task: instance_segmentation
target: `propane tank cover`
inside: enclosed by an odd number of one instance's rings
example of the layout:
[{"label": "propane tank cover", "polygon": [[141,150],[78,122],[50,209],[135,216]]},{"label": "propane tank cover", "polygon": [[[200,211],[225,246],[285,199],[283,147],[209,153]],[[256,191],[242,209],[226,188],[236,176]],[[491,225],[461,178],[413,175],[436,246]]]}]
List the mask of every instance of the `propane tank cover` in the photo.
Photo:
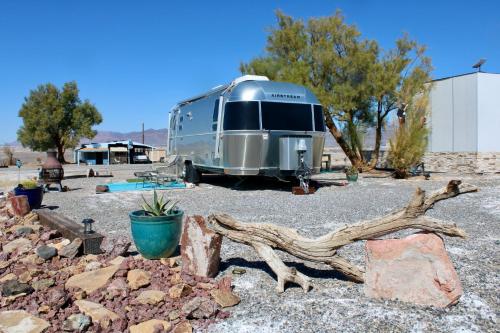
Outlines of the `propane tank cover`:
[{"label": "propane tank cover", "polygon": [[297,144],[296,149],[298,151],[307,151],[307,146],[305,140],[306,139],[299,139]]}]

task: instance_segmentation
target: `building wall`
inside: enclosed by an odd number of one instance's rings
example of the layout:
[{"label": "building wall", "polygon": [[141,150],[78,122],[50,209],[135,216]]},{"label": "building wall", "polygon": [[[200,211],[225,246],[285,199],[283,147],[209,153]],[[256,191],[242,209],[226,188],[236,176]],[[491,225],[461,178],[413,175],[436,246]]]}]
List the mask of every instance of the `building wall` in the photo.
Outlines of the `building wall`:
[{"label": "building wall", "polygon": [[456,77],[452,79],[453,93],[453,152],[477,152],[477,113],[478,115],[477,102],[478,95],[477,92],[477,74]]},{"label": "building wall", "polygon": [[430,95],[430,119],[431,131],[429,149],[432,152],[477,152],[477,100],[478,96],[477,91],[477,74],[471,74],[438,81],[435,81]]},{"label": "building wall", "polygon": [[453,88],[451,80],[444,80],[435,82],[431,91],[429,103],[430,103],[430,119],[431,131],[429,143],[429,150],[433,152],[444,151],[453,151],[453,132],[450,125],[453,121]]},{"label": "building wall", "polygon": [[478,80],[478,152],[500,152],[500,74],[480,73]]},{"label": "building wall", "polygon": [[435,81],[430,96],[430,120],[431,132],[428,152],[424,158],[425,166],[429,171],[471,173],[500,172],[500,74],[482,73],[473,73],[456,77]]},{"label": "building wall", "polygon": [[164,149],[154,149],[150,151],[148,156],[152,162],[159,162],[162,158],[165,159],[166,157],[166,150]]}]

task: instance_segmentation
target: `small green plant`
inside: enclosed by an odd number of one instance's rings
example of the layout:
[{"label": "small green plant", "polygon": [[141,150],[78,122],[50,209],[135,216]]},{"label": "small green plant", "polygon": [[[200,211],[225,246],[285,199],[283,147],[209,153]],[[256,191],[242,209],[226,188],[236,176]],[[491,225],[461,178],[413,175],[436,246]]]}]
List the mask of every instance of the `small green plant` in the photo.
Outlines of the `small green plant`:
[{"label": "small green plant", "polygon": [[35,189],[39,186],[38,185],[37,181],[33,179],[28,179],[30,180],[25,180],[20,183],[20,187],[24,188],[25,189]]},{"label": "small green plant", "polygon": [[351,165],[351,166],[345,168],[345,171],[346,175],[354,175],[358,174],[358,169],[354,166]]},{"label": "small green plant", "polygon": [[155,189],[153,197],[153,200],[151,204],[148,203],[146,199],[142,196],[144,203],[142,207],[146,215],[153,216],[163,216],[172,214],[177,209],[176,205],[179,201],[169,200],[164,201],[163,194],[159,199]]}]

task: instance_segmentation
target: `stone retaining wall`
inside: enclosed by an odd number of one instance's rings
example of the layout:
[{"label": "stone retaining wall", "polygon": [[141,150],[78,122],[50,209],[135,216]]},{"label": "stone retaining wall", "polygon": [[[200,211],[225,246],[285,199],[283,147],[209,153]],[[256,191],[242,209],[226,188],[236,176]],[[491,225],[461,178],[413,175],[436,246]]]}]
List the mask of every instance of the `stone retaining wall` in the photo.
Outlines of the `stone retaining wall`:
[{"label": "stone retaining wall", "polygon": [[[500,152],[477,153],[473,152],[427,152],[423,159],[426,171],[435,172],[471,173],[496,173],[500,172]],[[340,168],[351,164],[346,156],[340,148],[325,148],[324,154],[331,154],[332,164],[332,168]],[[387,150],[381,149],[377,167],[384,168],[391,168],[387,161]],[[370,161],[371,151],[364,151],[365,159]]]},{"label": "stone retaining wall", "polygon": [[500,172],[500,152],[477,153],[475,152],[427,152],[423,159],[426,171],[437,172],[477,173],[491,173]]}]

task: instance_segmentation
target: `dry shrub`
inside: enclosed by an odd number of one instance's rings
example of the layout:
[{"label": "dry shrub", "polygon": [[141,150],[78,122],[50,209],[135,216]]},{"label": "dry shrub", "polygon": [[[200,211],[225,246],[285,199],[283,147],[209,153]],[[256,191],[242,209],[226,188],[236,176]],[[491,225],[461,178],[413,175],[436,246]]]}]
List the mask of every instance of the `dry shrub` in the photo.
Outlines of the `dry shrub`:
[{"label": "dry shrub", "polygon": [[388,161],[395,170],[395,178],[407,178],[411,167],[420,164],[427,148],[429,130],[425,123],[428,100],[427,96],[421,96],[413,101],[408,107],[405,123],[400,126],[389,141]]},{"label": "dry shrub", "polygon": [[6,160],[7,165],[15,165],[14,150],[12,147],[8,146],[4,146],[2,149],[3,154],[6,156]]}]

